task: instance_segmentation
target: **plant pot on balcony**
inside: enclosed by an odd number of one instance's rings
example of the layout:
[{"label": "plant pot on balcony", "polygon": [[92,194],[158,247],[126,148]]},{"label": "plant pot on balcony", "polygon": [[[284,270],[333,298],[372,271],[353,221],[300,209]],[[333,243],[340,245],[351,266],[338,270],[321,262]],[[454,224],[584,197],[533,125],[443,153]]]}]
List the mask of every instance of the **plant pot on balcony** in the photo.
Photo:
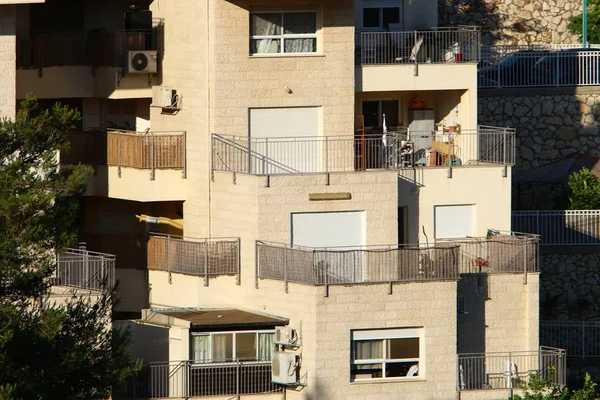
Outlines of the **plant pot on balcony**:
[{"label": "plant pot on balcony", "polygon": [[409,104],[409,109],[412,110],[420,110],[425,108],[425,103],[420,101],[411,101]]}]

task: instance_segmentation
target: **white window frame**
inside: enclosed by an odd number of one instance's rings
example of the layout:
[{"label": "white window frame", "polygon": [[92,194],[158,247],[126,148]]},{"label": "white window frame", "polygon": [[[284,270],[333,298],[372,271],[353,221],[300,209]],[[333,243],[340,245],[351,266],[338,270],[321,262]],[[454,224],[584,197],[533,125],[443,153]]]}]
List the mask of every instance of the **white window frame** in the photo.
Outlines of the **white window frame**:
[{"label": "white window frame", "polygon": [[[236,334],[243,334],[254,333],[256,342],[256,353],[255,360],[258,361],[270,362],[270,360],[259,360],[260,356],[260,352],[258,340],[260,334],[275,334],[275,330],[251,330],[247,331],[225,331],[203,332],[190,332],[190,342],[189,346],[190,350],[190,358],[192,362],[197,364],[214,363],[233,363],[237,358],[237,351]],[[232,334],[232,348],[233,360],[217,360],[219,361],[212,360],[213,335],[222,335],[224,334]],[[209,352],[211,359],[207,362],[196,361],[193,357],[192,345],[194,336],[209,336]]]},{"label": "white window frame", "polygon": [[[392,328],[370,329],[359,329],[351,331],[351,363],[350,380],[355,383],[366,382],[389,381],[406,381],[423,380],[425,375],[424,356],[424,327],[416,327],[414,328]],[[419,358],[393,359],[387,357],[388,347],[387,342],[391,339],[407,339],[414,338],[419,339]],[[354,344],[355,341],[366,341],[381,340],[383,349],[383,357],[376,359],[366,359],[356,360],[356,352]],[[396,363],[405,363],[408,362],[418,364],[418,375],[409,377],[385,377],[386,365]],[[352,370],[355,365],[364,365],[367,364],[382,364],[382,369],[383,377],[379,378],[352,378]]]},{"label": "white window frame", "polygon": [[[280,35],[253,35],[250,30],[249,52],[251,56],[265,57],[266,56],[277,56],[286,55],[290,56],[297,55],[311,55],[318,54],[319,50],[319,42],[318,33],[320,28],[319,23],[319,15],[317,11],[313,9],[307,9],[309,10],[265,11],[256,10],[250,13],[250,17],[254,14],[280,14],[282,31]],[[298,13],[313,13],[315,16],[315,34],[285,34],[285,14],[296,14]],[[290,39],[315,39],[315,52],[285,52],[285,38]],[[260,40],[263,39],[269,39],[280,40],[281,44],[279,53],[253,53],[251,44],[252,40]],[[253,29],[251,25],[249,29]]]}]

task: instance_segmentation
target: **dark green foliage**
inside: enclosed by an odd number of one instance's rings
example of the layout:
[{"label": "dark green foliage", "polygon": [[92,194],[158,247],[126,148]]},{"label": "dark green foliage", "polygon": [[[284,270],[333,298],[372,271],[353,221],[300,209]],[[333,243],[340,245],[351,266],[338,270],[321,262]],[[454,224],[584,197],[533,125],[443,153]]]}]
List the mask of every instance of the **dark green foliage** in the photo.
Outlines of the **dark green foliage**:
[{"label": "dark green foliage", "polygon": [[600,183],[595,175],[585,167],[579,171],[573,173],[569,178],[568,187],[569,185],[569,209],[577,210],[600,209]]},{"label": "dark green foliage", "polygon": [[[600,43],[600,0],[588,0],[588,43]],[[581,14],[570,18],[567,26],[570,32],[575,35],[582,36],[582,31],[583,19]]]},{"label": "dark green foliage", "polygon": [[113,289],[98,297],[73,297],[64,304],[57,304],[48,296],[49,278],[55,269],[55,253],[75,242],[80,203],[85,190],[85,179],[92,171],[86,166],[58,167],[57,151],[68,149],[70,132],[79,118],[78,112],[57,105],[49,110],[41,110],[33,98],[23,101],[15,121],[0,121],[0,250],[0,400],[104,399],[110,396],[111,389],[119,385],[138,368],[127,353],[128,334],[110,329],[110,314],[115,301]]},{"label": "dark green foliage", "polygon": [[593,382],[589,374],[586,373],[584,387],[577,390],[571,390],[553,383],[553,373],[551,372],[547,378],[543,379],[532,373],[529,377],[528,383],[524,389],[525,389],[521,395],[514,395],[513,400],[598,400],[599,398],[595,388],[597,384]]}]

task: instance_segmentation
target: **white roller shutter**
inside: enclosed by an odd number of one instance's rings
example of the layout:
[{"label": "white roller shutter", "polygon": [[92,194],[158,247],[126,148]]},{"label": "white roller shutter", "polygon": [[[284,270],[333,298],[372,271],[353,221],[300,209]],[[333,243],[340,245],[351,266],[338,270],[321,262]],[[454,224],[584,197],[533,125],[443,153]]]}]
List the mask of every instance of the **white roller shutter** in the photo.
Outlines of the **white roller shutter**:
[{"label": "white roller shutter", "polygon": [[[361,211],[345,212],[299,213],[292,214],[292,244],[301,246],[335,248],[335,250],[346,250],[361,249],[366,243],[366,228],[365,213]],[[364,278],[364,253],[360,251],[345,251],[340,253],[322,252],[316,253],[315,265],[322,266],[324,271],[327,271],[328,283],[349,283],[362,282]]]},{"label": "white roller shutter", "polygon": [[[252,163],[255,172],[261,172],[265,174],[271,174],[297,172],[320,172],[321,158],[321,149],[322,145],[318,139],[321,131],[321,107],[295,107],[291,108],[258,108],[249,110],[249,118],[250,122],[249,135],[253,139],[252,143],[255,159]],[[259,162],[264,159],[267,162]]]},{"label": "white roller shutter", "polygon": [[332,212],[310,213],[292,213],[292,244],[301,246],[314,247],[339,247],[360,248],[366,244],[365,231],[365,216],[363,211],[354,211],[350,212]]},{"label": "white roller shutter", "polygon": [[435,221],[435,239],[441,239],[471,237],[475,236],[475,205],[444,205],[434,207]]}]

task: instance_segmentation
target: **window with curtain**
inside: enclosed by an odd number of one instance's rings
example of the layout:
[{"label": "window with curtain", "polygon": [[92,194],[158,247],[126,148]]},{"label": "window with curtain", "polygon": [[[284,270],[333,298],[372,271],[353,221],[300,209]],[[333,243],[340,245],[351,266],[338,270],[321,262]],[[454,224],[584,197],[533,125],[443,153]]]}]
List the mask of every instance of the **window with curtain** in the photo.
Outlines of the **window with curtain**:
[{"label": "window with curtain", "polygon": [[421,364],[421,348],[420,344],[422,329],[405,329],[356,330],[352,332],[352,351],[351,380],[355,381],[379,379],[402,379],[418,377],[422,377]]},{"label": "window with curtain", "polygon": [[269,361],[272,359],[274,348],[274,331],[244,331],[242,332],[220,332],[201,334],[192,333],[190,343],[191,349],[190,353],[193,361],[198,363],[217,362],[226,362],[236,360],[252,360]]},{"label": "window with curtain", "polygon": [[315,53],[317,50],[317,23],[316,12],[286,12],[282,13],[254,13],[250,15],[250,54],[270,54],[293,53]]}]

